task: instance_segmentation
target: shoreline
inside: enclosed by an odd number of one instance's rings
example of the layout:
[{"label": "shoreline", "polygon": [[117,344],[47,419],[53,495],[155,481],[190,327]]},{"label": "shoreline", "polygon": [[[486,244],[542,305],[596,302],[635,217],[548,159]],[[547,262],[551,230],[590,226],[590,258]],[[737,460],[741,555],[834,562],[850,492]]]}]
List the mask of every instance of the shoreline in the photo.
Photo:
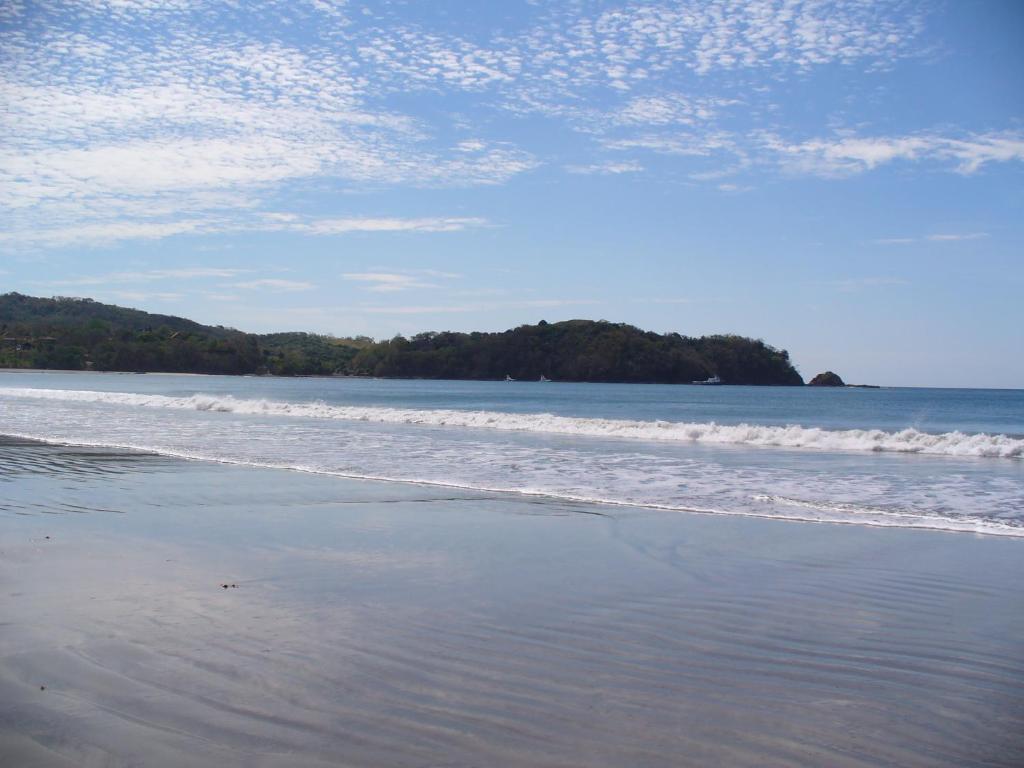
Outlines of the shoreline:
[{"label": "shoreline", "polygon": [[[396,377],[350,374],[312,374],[290,375],[268,374],[217,374],[182,372],[142,371],[107,371],[64,369],[14,368],[0,368],[0,373],[69,374],[84,374],[130,376],[140,375],[251,378],[263,378],[289,380],[298,379],[322,379],[326,380],[343,379],[393,381],[479,382],[510,383],[497,379],[443,379],[420,377]],[[719,385],[733,389],[747,387],[758,389],[811,390],[844,390],[851,389],[864,390],[908,390],[1017,392],[1024,391],[1024,387],[957,387],[924,385],[846,384],[840,387],[823,387],[806,385],[760,385],[723,383]],[[703,385],[690,383],[573,381],[566,380],[556,380],[547,382],[578,385],[613,386],[637,385],[646,386],[691,387]],[[515,384],[533,384],[538,382],[530,380],[515,380]]]},{"label": "shoreline", "polygon": [[186,461],[260,470],[289,472],[354,481],[493,494],[514,499],[541,500],[552,502],[678,514],[744,518],[779,522],[859,527],[888,530],[903,530],[1024,540],[1024,527],[1008,526],[1004,529],[977,530],[942,527],[938,525],[885,523],[851,520],[832,520],[803,516],[774,514],[641,503],[528,491],[514,488],[487,487],[416,479],[407,479],[259,463],[223,458],[212,458],[174,451],[127,445],[80,441],[54,440],[19,434],[0,432],[0,444],[7,438],[50,446],[74,448],[91,448],[127,452],[142,456],[150,455]]},{"label": "shoreline", "polygon": [[[499,378],[470,378],[452,379],[418,376],[379,376],[368,374],[295,374],[290,375],[265,373],[215,373],[159,371],[120,371],[85,369],[0,368],[0,373],[16,373],[20,372],[33,373],[141,375],[176,376],[225,376],[233,378],[308,379],[348,379],[394,381],[440,381],[463,382],[486,382],[526,384],[541,383],[531,379],[515,379],[509,382]],[[704,382],[615,381],[555,380],[547,379],[542,383],[582,384],[593,385],[688,386],[702,386]],[[722,383],[715,386],[770,388],[803,388],[805,384],[736,384]],[[869,385],[850,385],[851,389],[860,386],[868,388],[891,388]]]}]

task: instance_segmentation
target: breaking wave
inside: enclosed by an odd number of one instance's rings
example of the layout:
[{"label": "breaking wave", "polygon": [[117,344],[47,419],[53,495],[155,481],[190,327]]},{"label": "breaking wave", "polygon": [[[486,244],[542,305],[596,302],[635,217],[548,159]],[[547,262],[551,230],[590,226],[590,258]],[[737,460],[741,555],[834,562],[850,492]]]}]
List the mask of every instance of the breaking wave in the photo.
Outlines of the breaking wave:
[{"label": "breaking wave", "polygon": [[451,427],[606,438],[776,447],[836,451],[864,451],[921,454],[959,457],[1024,458],[1024,439],[998,434],[969,434],[956,431],[939,434],[926,433],[912,428],[891,432],[875,429],[831,430],[797,425],[773,426],[750,424],[726,425],[714,423],[624,420],[559,416],[547,413],[516,413],[463,410],[431,410],[330,405],[320,402],[287,402],[199,394],[186,397],[175,397],[151,394],[23,388],[0,388],[0,396],[72,402],[102,403],[115,405],[228,413],[247,415],[339,420],[440,427]]},{"label": "breaking wave", "polygon": [[[748,507],[732,509],[640,499],[626,499],[593,493],[568,493],[563,491],[515,487],[492,483],[445,481],[396,473],[386,474],[346,471],[313,466],[304,462],[245,460],[199,450],[179,450],[142,443],[110,441],[52,439],[31,434],[5,433],[10,437],[50,444],[121,449],[190,460],[208,461],[231,465],[288,470],[360,480],[390,482],[487,493],[505,494],[573,503],[591,504],[607,507],[625,507],[694,514],[735,516],[794,522],[868,526],[882,528],[905,528],[1020,538],[1024,538],[1024,526],[1013,520],[1000,520],[959,515],[922,514],[898,509],[892,510],[841,502],[814,502],[770,494],[753,494],[749,499],[765,505],[762,509]],[[800,508],[801,512],[786,511],[786,506]]]}]

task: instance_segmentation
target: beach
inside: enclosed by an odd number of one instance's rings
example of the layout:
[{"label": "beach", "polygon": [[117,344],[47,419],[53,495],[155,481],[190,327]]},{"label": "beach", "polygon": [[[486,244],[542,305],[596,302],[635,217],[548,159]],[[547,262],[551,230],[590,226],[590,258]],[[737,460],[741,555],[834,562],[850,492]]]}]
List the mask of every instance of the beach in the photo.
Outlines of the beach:
[{"label": "beach", "polygon": [[220,464],[105,448],[81,448],[6,438],[0,446],[0,660],[0,749],[6,764],[24,766],[120,765],[321,766],[1019,765],[1024,759],[1024,560],[1020,538],[671,512]]},{"label": "beach", "polygon": [[102,0],[0,0],[0,675],[0,768],[1024,768],[1024,0],[630,0],[509,2]]}]

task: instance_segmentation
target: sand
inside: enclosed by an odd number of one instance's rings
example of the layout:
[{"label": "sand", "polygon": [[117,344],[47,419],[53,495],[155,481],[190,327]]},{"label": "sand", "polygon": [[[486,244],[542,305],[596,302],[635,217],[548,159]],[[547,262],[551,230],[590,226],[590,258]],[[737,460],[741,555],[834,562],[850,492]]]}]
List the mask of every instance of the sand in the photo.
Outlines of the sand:
[{"label": "sand", "polygon": [[0,443],[0,764],[16,766],[859,766],[1024,765],[1024,539],[607,508],[198,462],[8,440]]}]

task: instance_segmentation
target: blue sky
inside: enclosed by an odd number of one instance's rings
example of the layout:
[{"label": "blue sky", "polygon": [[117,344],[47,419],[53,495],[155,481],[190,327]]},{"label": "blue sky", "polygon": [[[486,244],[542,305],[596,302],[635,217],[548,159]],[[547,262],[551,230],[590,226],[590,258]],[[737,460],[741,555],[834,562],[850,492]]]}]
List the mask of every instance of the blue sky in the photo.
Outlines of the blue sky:
[{"label": "blue sky", "polygon": [[300,330],[382,337],[425,330],[500,330],[540,319],[597,318],[694,335],[727,332],[756,336],[789,351],[805,377],[830,367],[851,381],[899,385],[1024,387],[1024,2],[755,1],[659,2],[202,2],[198,0],[8,0],[0,6],[0,290],[88,297],[255,331]]}]

